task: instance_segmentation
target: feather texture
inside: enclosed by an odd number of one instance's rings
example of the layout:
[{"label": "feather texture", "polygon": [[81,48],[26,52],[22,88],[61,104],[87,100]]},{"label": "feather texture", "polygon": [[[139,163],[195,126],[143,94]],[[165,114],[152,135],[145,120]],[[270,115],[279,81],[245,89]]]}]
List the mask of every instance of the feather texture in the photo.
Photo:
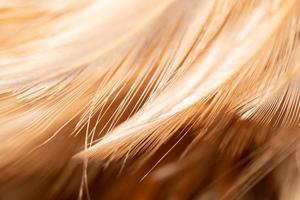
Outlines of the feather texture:
[{"label": "feather texture", "polygon": [[0,199],[183,199],[270,199],[295,200],[299,198],[299,159],[298,150],[299,142],[300,104],[299,70],[300,66],[299,20],[300,2],[295,0],[114,0],[38,1],[0,0]]}]

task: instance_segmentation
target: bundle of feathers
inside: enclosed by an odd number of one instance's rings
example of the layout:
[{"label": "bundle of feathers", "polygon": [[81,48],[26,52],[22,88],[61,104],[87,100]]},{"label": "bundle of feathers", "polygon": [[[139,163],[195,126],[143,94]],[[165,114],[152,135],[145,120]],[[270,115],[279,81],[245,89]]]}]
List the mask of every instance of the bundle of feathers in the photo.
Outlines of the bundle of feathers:
[{"label": "bundle of feathers", "polygon": [[48,0],[0,0],[0,200],[9,200],[211,200],[300,200],[300,0]]}]

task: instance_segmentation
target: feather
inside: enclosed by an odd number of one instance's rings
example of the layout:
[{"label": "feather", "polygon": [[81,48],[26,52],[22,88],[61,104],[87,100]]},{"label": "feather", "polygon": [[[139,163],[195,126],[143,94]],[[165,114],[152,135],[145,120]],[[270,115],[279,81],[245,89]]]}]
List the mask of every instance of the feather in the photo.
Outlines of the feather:
[{"label": "feather", "polygon": [[0,199],[203,199],[297,199],[299,182],[298,150],[299,142],[299,69],[300,65],[299,20],[300,2],[295,0],[117,0],[36,1],[0,0]]}]

